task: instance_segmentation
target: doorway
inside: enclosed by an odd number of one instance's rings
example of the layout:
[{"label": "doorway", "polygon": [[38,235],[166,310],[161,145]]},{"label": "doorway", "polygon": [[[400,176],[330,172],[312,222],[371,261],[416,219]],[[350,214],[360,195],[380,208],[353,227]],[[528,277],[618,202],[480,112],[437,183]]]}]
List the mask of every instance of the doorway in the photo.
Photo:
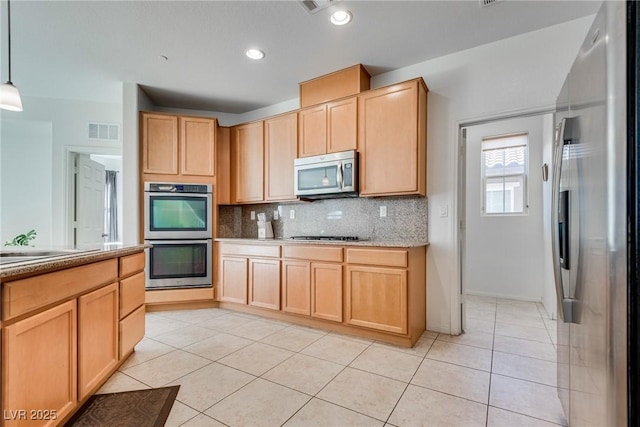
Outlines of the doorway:
[{"label": "doorway", "polygon": [[121,242],[122,224],[122,158],[119,150],[112,150],[108,148],[74,147],[67,147],[66,200],[66,237],[68,246],[77,247],[85,247],[111,243],[116,244]]},{"label": "doorway", "polygon": [[462,330],[466,329],[467,323],[478,319],[468,318],[465,301],[470,297],[542,302],[550,317],[555,318],[555,301],[550,251],[550,191],[551,179],[543,180],[544,163],[550,169],[553,138],[553,114],[538,114],[500,119],[461,127],[459,178],[458,218],[460,226],[460,282],[462,298]]}]

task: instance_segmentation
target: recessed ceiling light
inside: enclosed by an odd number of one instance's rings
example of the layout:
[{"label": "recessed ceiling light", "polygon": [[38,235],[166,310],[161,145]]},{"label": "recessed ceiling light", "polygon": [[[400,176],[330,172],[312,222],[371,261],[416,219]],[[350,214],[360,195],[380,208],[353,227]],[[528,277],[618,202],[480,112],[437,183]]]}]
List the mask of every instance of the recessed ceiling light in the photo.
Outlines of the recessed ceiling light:
[{"label": "recessed ceiling light", "polygon": [[350,11],[346,10],[338,10],[332,14],[330,18],[331,22],[335,25],[344,25],[350,22],[352,18],[352,15]]},{"label": "recessed ceiling light", "polygon": [[265,57],[265,53],[261,50],[256,48],[251,48],[245,51],[245,53],[248,58],[252,59],[257,60],[261,59]]}]

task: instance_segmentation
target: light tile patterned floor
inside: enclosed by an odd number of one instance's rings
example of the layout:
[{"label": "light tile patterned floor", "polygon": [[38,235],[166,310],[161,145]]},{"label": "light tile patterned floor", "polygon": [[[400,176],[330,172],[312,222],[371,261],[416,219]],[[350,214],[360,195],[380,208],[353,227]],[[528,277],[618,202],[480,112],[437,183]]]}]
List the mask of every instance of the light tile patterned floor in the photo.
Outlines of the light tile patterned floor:
[{"label": "light tile patterned floor", "polygon": [[408,349],[220,309],[207,309],[147,313],[147,334],[134,353],[101,389],[102,393],[181,384],[179,394],[167,422],[167,426],[430,426],[551,426],[566,423],[556,392],[555,339],[555,321],[549,320],[541,304],[484,297],[467,297],[467,332],[456,337],[426,331],[414,348]]}]

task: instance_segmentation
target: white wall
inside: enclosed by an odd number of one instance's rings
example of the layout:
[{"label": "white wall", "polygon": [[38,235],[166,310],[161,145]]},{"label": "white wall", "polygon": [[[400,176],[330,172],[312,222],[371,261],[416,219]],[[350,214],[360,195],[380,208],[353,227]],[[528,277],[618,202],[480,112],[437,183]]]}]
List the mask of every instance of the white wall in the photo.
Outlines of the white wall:
[{"label": "white wall", "polygon": [[139,129],[138,125],[139,111],[154,111],[154,105],[136,83],[126,82],[123,85],[123,108],[122,112],[123,128],[123,141],[122,145],[123,167],[122,177],[123,187],[123,219],[122,242],[126,244],[139,244],[139,198],[140,194],[139,187]]},{"label": "white wall", "polygon": [[0,246],[17,236],[33,229],[38,233],[32,242],[33,246],[48,246],[52,244],[52,215],[43,213],[51,212],[53,208],[52,195],[52,122],[8,119],[2,117],[0,133]]},{"label": "white wall", "polygon": [[[497,297],[541,302],[543,294],[544,245],[542,182],[541,171],[543,143],[543,116],[535,116],[498,121],[468,127],[466,137],[466,186],[465,254],[463,278],[464,282],[463,291],[467,294]],[[526,188],[528,209],[524,215],[483,215],[482,208],[481,150],[483,138],[522,132],[528,133],[528,162],[529,168]]]},{"label": "white wall", "polygon": [[[40,197],[51,198],[52,204],[51,209],[41,211],[39,215],[51,215],[50,224],[50,230],[37,230],[38,234],[51,235],[50,243],[54,245],[63,245],[66,240],[66,205],[65,201],[67,160],[66,151],[69,147],[90,148],[100,152],[100,148],[120,150],[120,142],[94,142],[88,140],[88,122],[122,123],[122,106],[118,104],[73,100],[28,97],[24,96],[23,101],[24,112],[3,112],[0,118],[4,126],[10,120],[21,121],[26,128],[33,122],[45,122],[51,125],[50,152],[47,156],[51,169],[51,175],[48,181],[42,184],[38,192],[21,194],[22,199],[14,202],[19,202],[25,199]],[[2,146],[16,145],[20,147],[21,141],[11,135],[3,135]],[[13,177],[19,182],[23,179],[29,179],[25,169],[25,175]],[[3,211],[12,206],[3,200]]]},{"label": "white wall", "polygon": [[543,218],[544,238],[543,247],[544,253],[548,255],[544,258],[543,275],[543,290],[542,303],[551,319],[557,319],[557,299],[555,289],[555,282],[553,270],[551,233],[552,233],[551,216],[552,217],[551,205],[553,174],[552,160],[553,156],[554,132],[554,117],[550,116],[543,117],[544,136],[542,154],[542,162],[548,164],[548,180],[543,183],[543,209],[544,213]]}]

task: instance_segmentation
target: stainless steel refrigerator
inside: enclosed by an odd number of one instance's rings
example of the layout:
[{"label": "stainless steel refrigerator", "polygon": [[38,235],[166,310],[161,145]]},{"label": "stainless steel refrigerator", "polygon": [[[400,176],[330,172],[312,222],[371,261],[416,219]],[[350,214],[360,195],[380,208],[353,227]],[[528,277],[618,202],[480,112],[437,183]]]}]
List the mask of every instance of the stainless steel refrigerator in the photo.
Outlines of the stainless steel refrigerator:
[{"label": "stainless steel refrigerator", "polygon": [[605,1],[595,19],[568,75],[557,101],[553,185],[553,234],[554,266],[558,303],[557,342],[558,392],[569,426],[615,426],[638,425],[635,387],[636,383],[637,309],[640,299],[636,296],[637,274],[637,121],[638,89],[636,85],[637,73],[637,19],[635,2]]}]

